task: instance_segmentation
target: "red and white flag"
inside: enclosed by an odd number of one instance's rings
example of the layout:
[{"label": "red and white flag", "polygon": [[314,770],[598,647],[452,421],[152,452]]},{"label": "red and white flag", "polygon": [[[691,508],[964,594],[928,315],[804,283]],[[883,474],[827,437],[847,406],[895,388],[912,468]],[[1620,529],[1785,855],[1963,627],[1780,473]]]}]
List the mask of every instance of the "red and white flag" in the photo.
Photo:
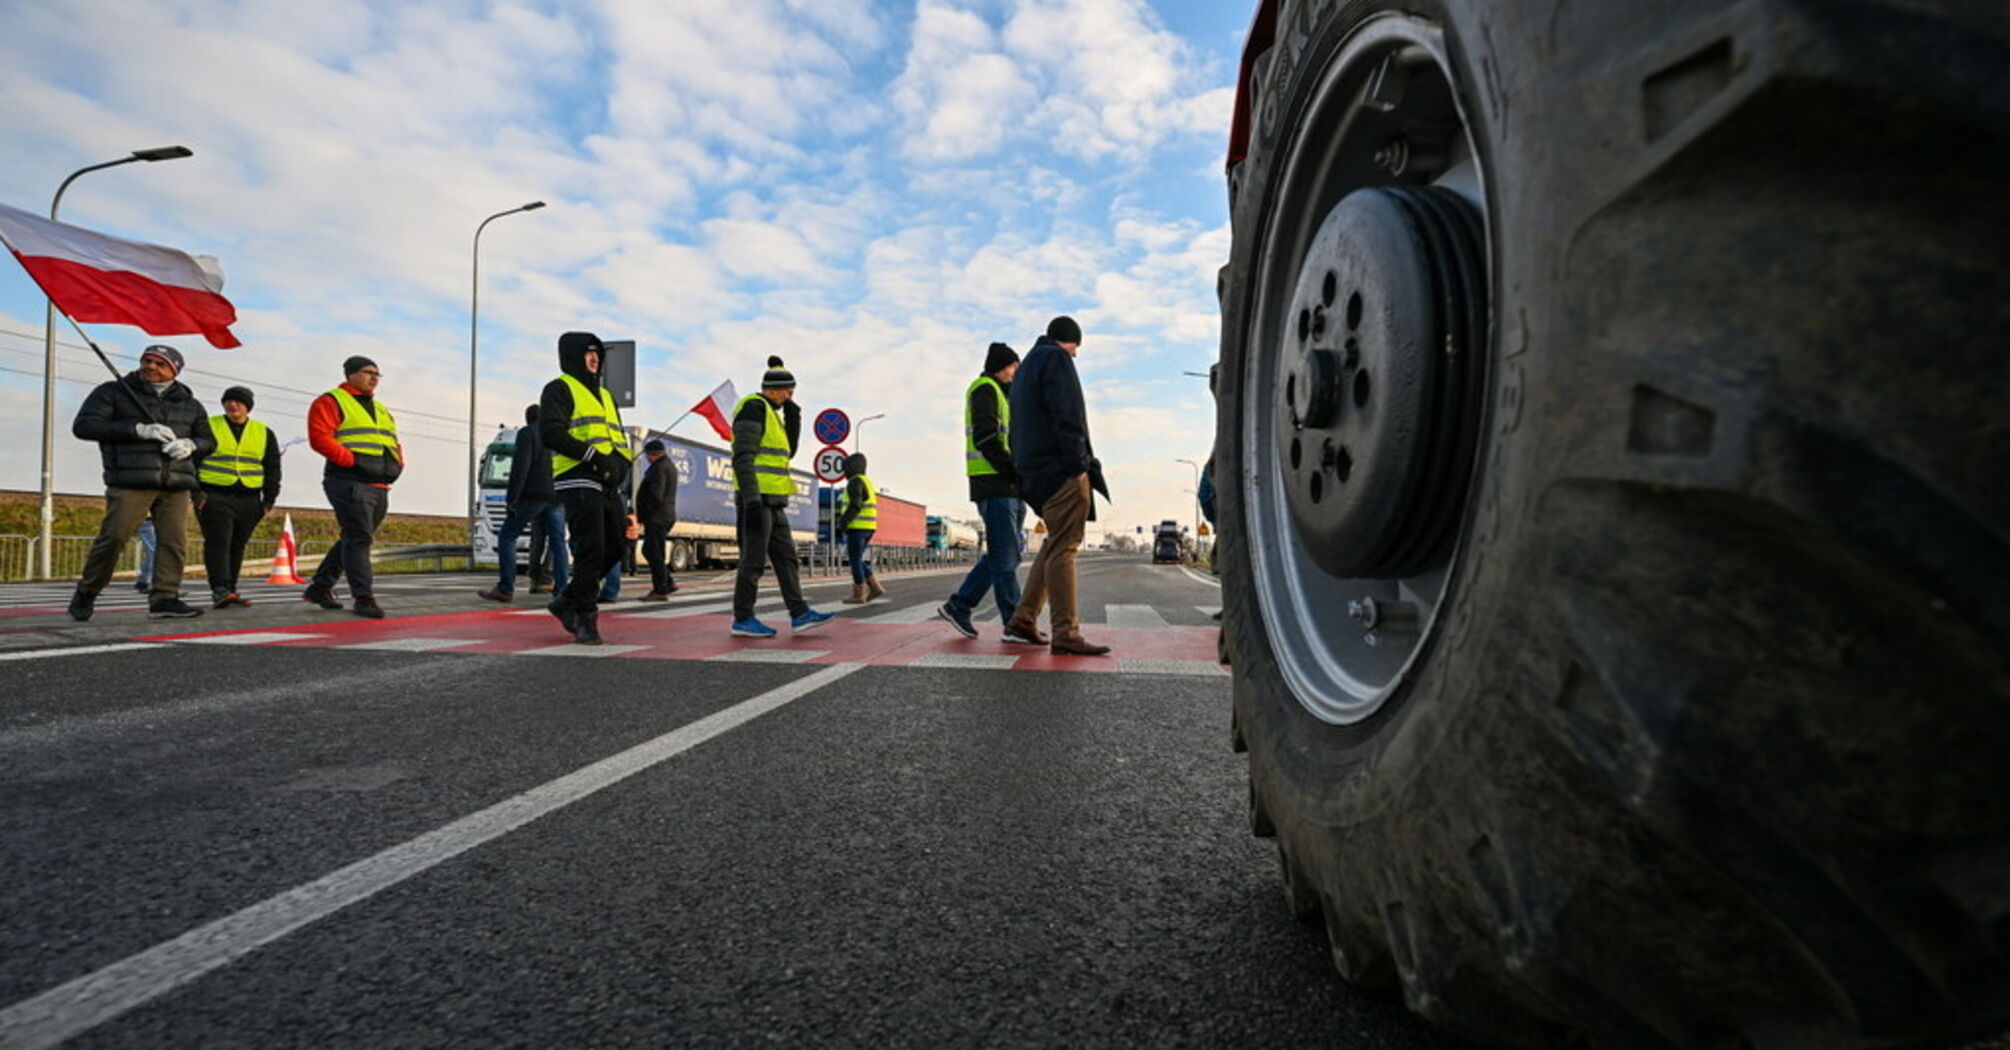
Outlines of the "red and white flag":
[{"label": "red and white flag", "polygon": [[187,254],[172,248],[121,239],[51,220],[0,203],[0,239],[61,312],[78,322],[134,325],[155,336],[201,334],[216,348],[240,346],[228,326],[237,321],[234,306],[222,295],[223,275],[214,257]]},{"label": "red and white flag", "polygon": [[731,417],[738,398],[732,382],[728,379],[724,381],[704,399],[694,405],[690,411],[705,418],[722,440],[732,441]]}]

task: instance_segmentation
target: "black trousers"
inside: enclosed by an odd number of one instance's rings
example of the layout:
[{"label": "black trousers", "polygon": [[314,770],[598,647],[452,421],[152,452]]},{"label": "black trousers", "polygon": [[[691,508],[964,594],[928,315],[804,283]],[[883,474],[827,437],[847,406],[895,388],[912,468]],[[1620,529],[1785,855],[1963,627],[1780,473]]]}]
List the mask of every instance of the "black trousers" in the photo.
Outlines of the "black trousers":
[{"label": "black trousers", "polygon": [[575,546],[570,579],[560,599],[579,611],[597,610],[598,596],[609,568],[620,561],[622,548],[625,544],[626,522],[618,497],[612,497],[599,488],[585,489],[566,488],[559,491],[559,498],[565,509],[567,531]]},{"label": "black trousers", "polygon": [[642,550],[650,569],[652,590],[659,592],[666,591],[671,587],[672,575],[666,559],[666,547],[669,535],[676,522],[672,519],[659,524],[646,522],[643,527]]},{"label": "black trousers", "polygon": [[762,505],[753,508],[741,507],[738,525],[739,553],[733,604],[735,621],[753,617],[757,588],[767,562],[772,561],[783,597],[791,617],[800,616],[809,609],[800,587],[797,549],[789,525],[786,508]]},{"label": "black trousers", "polygon": [[240,571],[248,541],[265,514],[261,491],[239,488],[235,491],[202,490],[203,506],[197,517],[204,542],[204,561],[212,594],[217,599],[238,592]]},{"label": "black trousers", "polygon": [[346,573],[352,598],[374,597],[371,555],[375,534],[388,510],[389,491],[359,480],[330,477],[324,479],[324,489],[340,529],[340,539],[327,555],[312,579],[312,585],[323,590],[331,589]]}]

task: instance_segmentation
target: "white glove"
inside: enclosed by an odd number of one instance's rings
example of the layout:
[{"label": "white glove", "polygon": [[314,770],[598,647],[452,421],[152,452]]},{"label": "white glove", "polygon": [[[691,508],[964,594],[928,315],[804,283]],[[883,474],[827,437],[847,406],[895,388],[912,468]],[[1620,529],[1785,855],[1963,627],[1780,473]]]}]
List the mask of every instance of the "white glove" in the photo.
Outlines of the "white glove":
[{"label": "white glove", "polygon": [[159,442],[164,444],[176,440],[176,435],[172,429],[166,425],[155,423],[136,424],[136,436],[141,439]]},{"label": "white glove", "polygon": [[183,438],[176,438],[163,444],[163,452],[171,460],[177,461],[189,458],[195,450],[195,444],[191,439]]}]

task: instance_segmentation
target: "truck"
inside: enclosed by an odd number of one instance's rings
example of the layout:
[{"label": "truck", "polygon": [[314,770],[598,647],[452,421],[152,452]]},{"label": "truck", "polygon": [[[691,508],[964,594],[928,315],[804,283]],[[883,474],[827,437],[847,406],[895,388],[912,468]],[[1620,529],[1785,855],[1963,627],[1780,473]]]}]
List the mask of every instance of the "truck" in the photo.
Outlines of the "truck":
[{"label": "truck", "polygon": [[[733,501],[734,482],[730,450],[684,437],[651,431],[645,437],[664,441],[666,454],[678,469],[678,519],[670,534],[668,559],[673,572],[731,565],[737,561],[737,511]],[[497,534],[505,516],[506,493],[517,428],[504,428],[489,442],[477,471],[479,510],[472,518],[471,541],[476,567],[491,568],[498,566]],[[789,509],[791,531],[799,546],[809,545],[815,538],[813,499],[815,478],[806,471],[791,470],[798,492]],[[520,565],[528,554],[528,537],[519,537],[517,545]],[[638,482],[646,463],[639,455],[631,483]],[[639,430],[631,438],[638,451],[647,440]]]},{"label": "truck", "polygon": [[1153,533],[1152,560],[1154,564],[1167,563],[1179,563],[1182,559],[1182,548],[1180,526],[1175,520],[1165,520],[1156,526]]},{"label": "truck", "polygon": [[[892,495],[881,489],[878,494],[878,523],[873,542],[878,547],[920,548],[926,545],[925,521],[927,517],[925,505]],[[832,510],[841,492],[840,488],[828,487],[823,489],[819,498],[823,510],[819,522],[819,534],[824,542],[829,543]]]},{"label": "truck", "polygon": [[928,516],[926,520],[927,544],[930,549],[939,551],[958,550],[973,550],[978,548],[980,540],[979,531],[969,524],[943,516]]},{"label": "truck", "polygon": [[1558,0],[1261,0],[1244,42],[1225,154],[1230,221],[1215,382],[1219,536],[1233,748],[1247,754],[1248,827],[1275,845],[1285,906],[1323,934],[1342,978],[1396,986],[1419,1014],[1489,1043],[1536,1047],[1883,1047],[1948,1045],[2010,1025],[2010,364],[2010,5],[2000,2],[1577,2]]}]

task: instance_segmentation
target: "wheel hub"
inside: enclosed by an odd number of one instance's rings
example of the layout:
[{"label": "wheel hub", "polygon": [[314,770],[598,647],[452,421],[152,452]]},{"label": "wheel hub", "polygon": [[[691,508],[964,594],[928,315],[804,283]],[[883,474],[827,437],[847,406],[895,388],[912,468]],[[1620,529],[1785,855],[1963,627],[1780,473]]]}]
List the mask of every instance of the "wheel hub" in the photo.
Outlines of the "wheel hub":
[{"label": "wheel hub", "polygon": [[1328,212],[1299,269],[1286,326],[1275,435],[1291,520],[1306,553],[1324,571],[1345,578],[1394,579],[1413,574],[1439,558],[1455,535],[1482,408],[1484,373],[1479,352],[1486,319],[1482,222],[1472,205],[1451,191],[1426,187],[1373,187],[1350,192]]}]

